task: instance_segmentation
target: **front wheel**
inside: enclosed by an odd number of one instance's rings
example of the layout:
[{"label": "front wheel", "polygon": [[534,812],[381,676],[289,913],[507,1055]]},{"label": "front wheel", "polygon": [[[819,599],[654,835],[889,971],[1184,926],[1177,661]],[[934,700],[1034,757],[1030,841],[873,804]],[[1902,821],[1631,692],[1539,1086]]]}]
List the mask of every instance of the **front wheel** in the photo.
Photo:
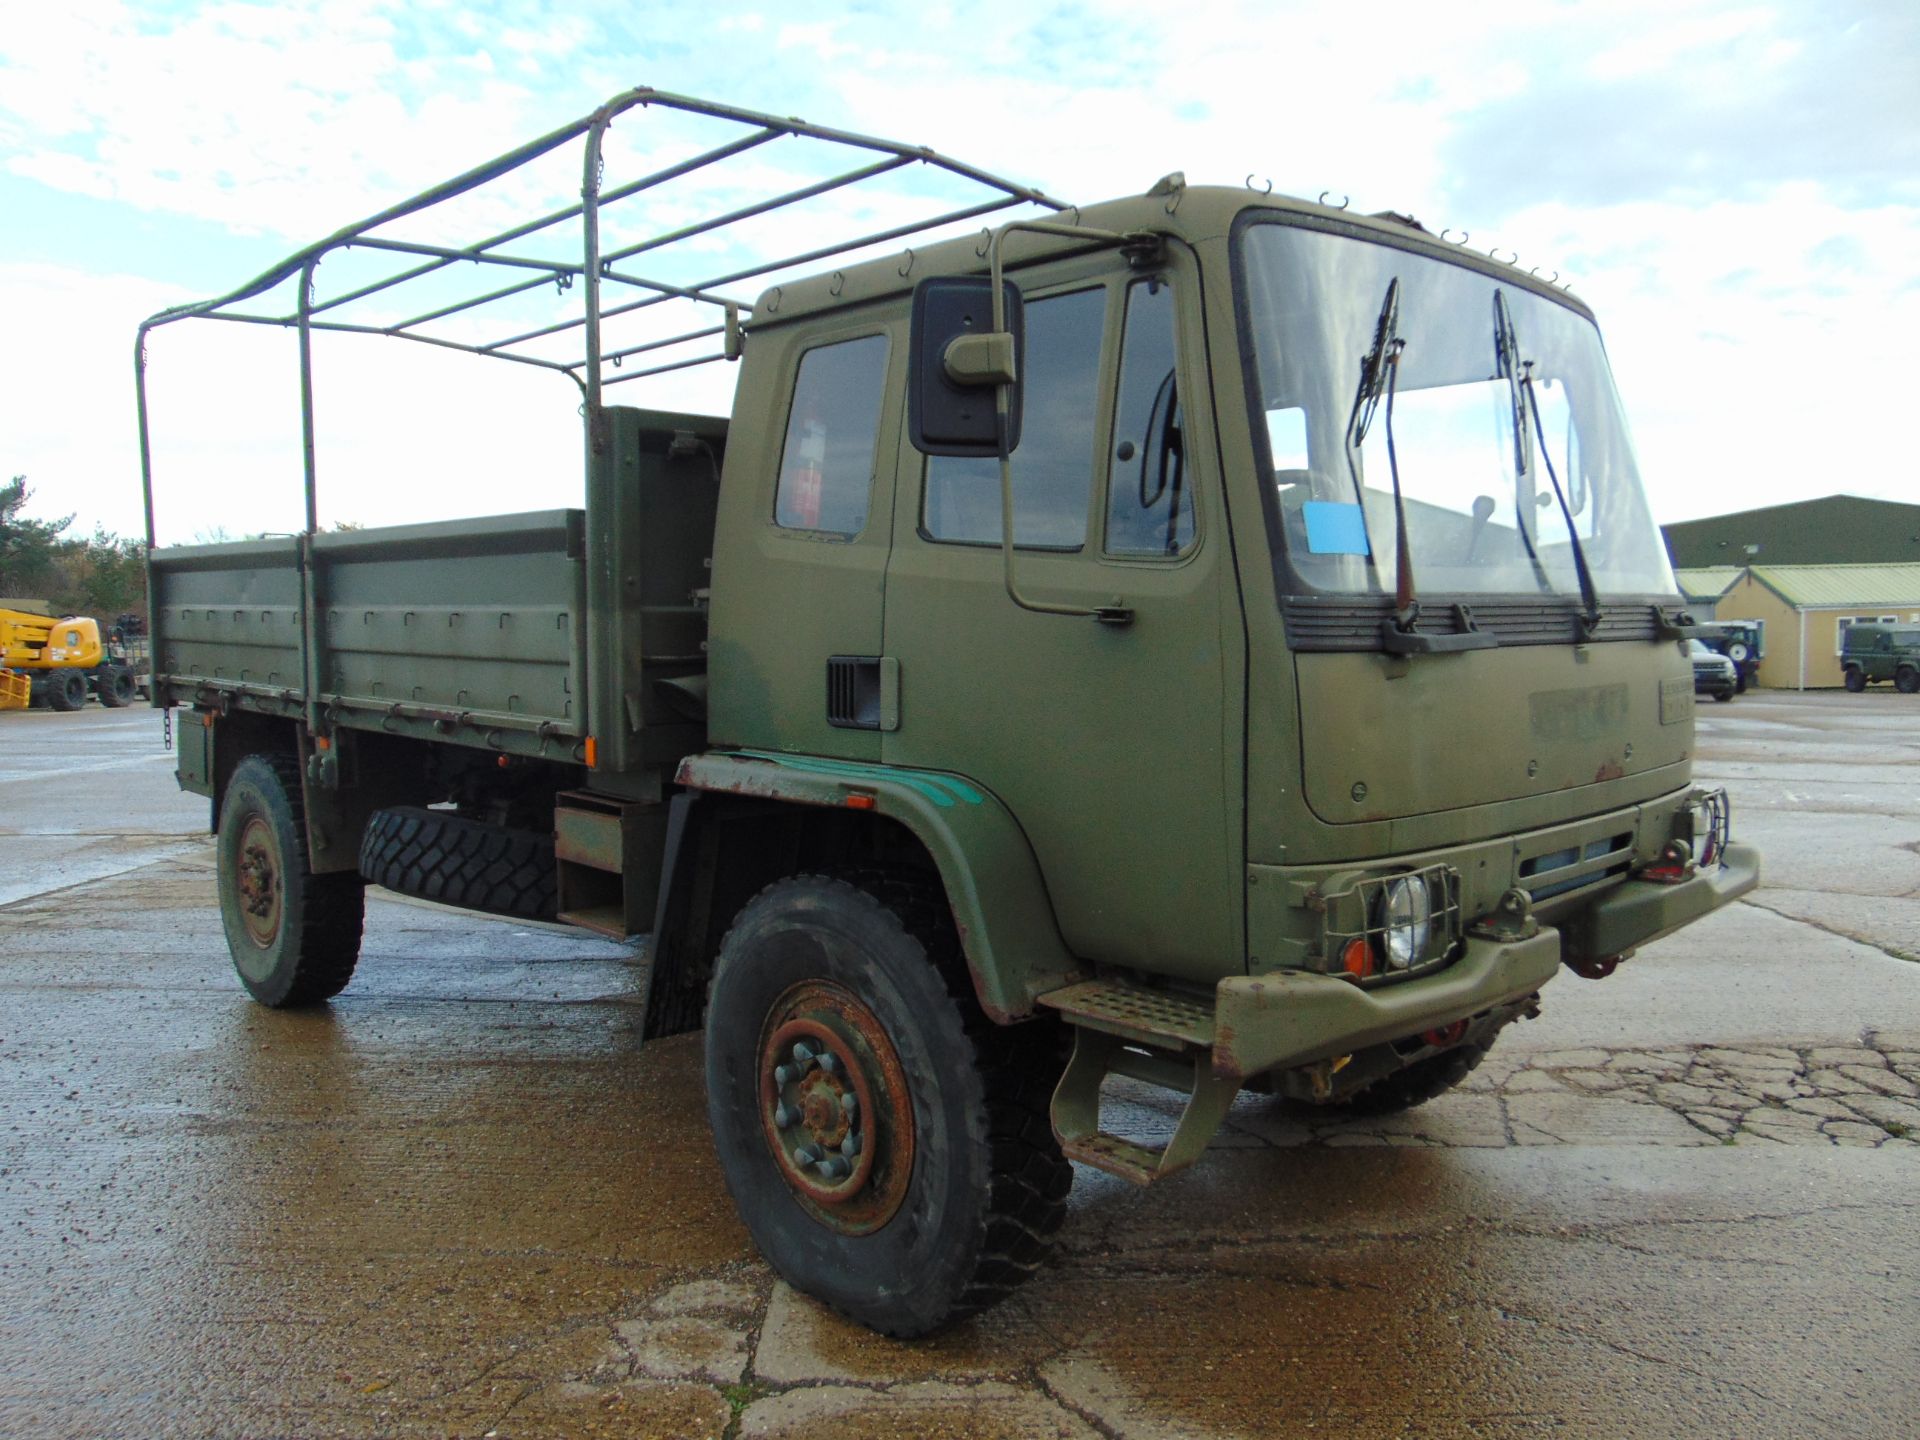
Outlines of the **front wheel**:
[{"label": "front wheel", "polygon": [[1844,672],[1844,685],[1849,692],[1858,693],[1864,691],[1867,682],[1863,672],[1859,666],[1847,666]]},{"label": "front wheel", "polygon": [[84,672],[76,669],[48,671],[46,683],[46,696],[51,709],[62,712],[78,711],[85,706],[88,696],[87,682]]},{"label": "front wheel", "polygon": [[241,760],[229,782],[221,808],[216,849],[221,910],[229,950],[242,983],[255,1000],[274,1009],[316,1004],[338,994],[352,977],[362,937],[365,888],[356,873],[317,875],[310,871],[299,764],[291,755],[256,754]]},{"label": "front wheel", "polygon": [[1896,687],[1901,693],[1912,694],[1920,691],[1920,671],[1910,666],[1904,666],[1897,671],[1895,678]]},{"label": "front wheel", "polygon": [[706,1075],[709,1113],[719,1158],[740,1215],[762,1252],[787,1281],[878,1332],[918,1336],[993,1304],[1040,1266],[1062,1221],[1073,1174],[1052,1133],[1048,1104],[1063,1061],[1057,1028],[1049,1020],[1002,1028],[989,1021],[974,1002],[943,895],[919,884],[802,876],[776,882],[743,908],[720,947],[706,1017]]}]

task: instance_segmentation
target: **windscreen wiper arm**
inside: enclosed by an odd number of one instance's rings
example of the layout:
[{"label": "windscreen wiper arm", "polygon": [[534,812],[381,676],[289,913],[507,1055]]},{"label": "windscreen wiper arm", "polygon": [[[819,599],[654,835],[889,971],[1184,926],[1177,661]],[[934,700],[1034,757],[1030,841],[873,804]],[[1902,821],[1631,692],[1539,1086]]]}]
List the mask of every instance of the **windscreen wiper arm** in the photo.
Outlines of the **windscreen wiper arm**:
[{"label": "windscreen wiper arm", "polygon": [[1532,470],[1526,415],[1527,398],[1521,387],[1522,368],[1515,331],[1503,292],[1496,289],[1494,296],[1494,338],[1497,374],[1508,381],[1511,425],[1514,445],[1514,471],[1516,528],[1542,590],[1551,593],[1554,587],[1540,559],[1521,492],[1522,481]]},{"label": "windscreen wiper arm", "polygon": [[[1584,607],[1582,622],[1583,638],[1591,637],[1601,621],[1597,592],[1577,531],[1572,511],[1552,461],[1533,379],[1534,361],[1522,358],[1504,292],[1496,291],[1496,336],[1502,371],[1508,377],[1516,405],[1516,460],[1524,474],[1529,467],[1526,452],[1526,416],[1530,414],[1533,437],[1538,441],[1533,450],[1545,467],[1553,493],[1565,522]],[[1524,537],[1525,523],[1520,526]]]},{"label": "windscreen wiper arm", "polygon": [[1382,648],[1395,655],[1459,651],[1495,647],[1498,641],[1490,632],[1475,629],[1464,606],[1454,607],[1461,627],[1457,634],[1429,634],[1416,629],[1420,608],[1416,597],[1405,503],[1398,469],[1393,414],[1399,366],[1407,342],[1397,333],[1400,286],[1397,276],[1389,284],[1377,320],[1372,347],[1362,362],[1360,378],[1347,429],[1347,461],[1356,501],[1364,507],[1364,496],[1356,459],[1384,395],[1385,431],[1395,513],[1396,539],[1395,576],[1395,614],[1381,623]]},{"label": "windscreen wiper arm", "polygon": [[1356,459],[1384,394],[1386,405],[1386,437],[1396,522],[1395,619],[1401,629],[1409,629],[1418,614],[1403,497],[1398,471],[1392,419],[1398,367],[1406,342],[1397,333],[1400,287],[1397,276],[1391,280],[1378,313],[1372,347],[1362,361],[1358,385],[1347,428],[1346,457],[1356,502],[1364,506],[1363,490]]}]

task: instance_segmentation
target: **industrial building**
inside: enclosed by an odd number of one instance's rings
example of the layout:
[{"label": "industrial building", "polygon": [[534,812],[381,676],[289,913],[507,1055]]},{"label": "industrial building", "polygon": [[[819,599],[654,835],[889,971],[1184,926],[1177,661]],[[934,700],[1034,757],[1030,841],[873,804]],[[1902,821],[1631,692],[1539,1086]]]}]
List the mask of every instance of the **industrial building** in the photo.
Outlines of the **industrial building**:
[{"label": "industrial building", "polygon": [[1920,563],[1920,504],[1840,494],[1665,525],[1662,529],[1674,567],[1689,570],[1720,567]]}]

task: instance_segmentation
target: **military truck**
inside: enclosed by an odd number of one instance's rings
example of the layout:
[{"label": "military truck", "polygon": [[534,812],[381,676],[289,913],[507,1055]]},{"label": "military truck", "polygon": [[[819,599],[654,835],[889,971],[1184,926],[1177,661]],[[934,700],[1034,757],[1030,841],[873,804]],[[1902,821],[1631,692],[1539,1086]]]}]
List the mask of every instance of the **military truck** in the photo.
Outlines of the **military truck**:
[{"label": "military truck", "polygon": [[[1754,886],[1758,856],[1732,839],[1726,793],[1696,786],[1690,636],[1590,313],[1572,294],[1404,219],[1167,177],[1140,194],[1081,209],[928,150],[646,89],[299,253],[233,294],[152,317],[138,347],[149,537],[157,476],[145,431],[147,340],[158,327],[201,318],[287,325],[301,353],[306,528],[294,536],[151,552],[154,705],[181,708],[179,782],[210,800],[225,934],[242,984],[266,1006],[314,1005],[348,985],[362,941],[364,884],[648,942],[645,1036],[704,1031],[708,1112],[722,1170],[757,1245],[791,1283],[884,1333],[917,1335],[992,1303],[1036,1270],[1063,1221],[1073,1161],[1154,1183],[1197,1160],[1237,1096],[1343,1114],[1396,1111],[1457,1085],[1564,965],[1590,978]],[[585,507],[330,534],[318,527],[312,337],[330,330],[407,338],[547,367],[577,382],[585,426]],[[905,169],[971,198],[751,264],[668,269],[675,247]],[[584,198],[464,246],[402,234],[399,222],[578,141]],[[677,182],[775,140],[853,156],[788,189],[694,215]],[[611,404],[612,386],[679,370],[689,347],[739,373],[730,418]],[[717,127],[710,145],[616,183],[601,164],[610,125],[691,118]],[[1168,1135],[1118,1134],[1101,1098],[1115,1076],[1173,1090],[1183,1108]],[[496,337],[447,325],[534,286],[580,307],[570,318]],[[680,336],[619,340],[614,325],[675,301],[707,317]],[[391,275],[321,296],[315,267],[347,251],[388,261]],[[408,305],[408,285],[452,268],[488,277],[466,304]],[[614,242],[608,215],[652,200],[668,218]],[[581,246],[556,259],[528,241],[559,226]]]},{"label": "military truck", "polygon": [[1891,681],[1901,693],[1912,694],[1920,691],[1920,625],[1853,624],[1843,628],[1841,661],[1845,688],[1856,693],[1864,691],[1869,683]]}]

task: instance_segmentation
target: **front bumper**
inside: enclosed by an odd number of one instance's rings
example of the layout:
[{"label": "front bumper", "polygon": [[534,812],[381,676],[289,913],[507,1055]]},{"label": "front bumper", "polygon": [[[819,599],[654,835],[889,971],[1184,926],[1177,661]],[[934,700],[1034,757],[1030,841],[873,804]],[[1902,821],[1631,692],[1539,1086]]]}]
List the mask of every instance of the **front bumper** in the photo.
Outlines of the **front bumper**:
[{"label": "front bumper", "polygon": [[1656,941],[1756,888],[1760,878],[1760,855],[1752,845],[1730,843],[1725,846],[1716,866],[1699,871],[1682,882],[1664,884],[1641,880],[1627,880],[1562,926],[1569,954],[1597,958],[1625,955],[1637,947]]},{"label": "front bumper", "polygon": [[1729,844],[1717,865],[1671,885],[1631,879],[1618,884],[1557,929],[1548,926],[1529,938],[1507,941],[1468,937],[1463,954],[1439,973],[1395,985],[1365,990],[1339,977],[1295,971],[1224,979],[1216,987],[1213,1034],[1213,1070],[1220,1078],[1237,1080],[1337,1057],[1464,1019],[1535,992],[1557,972],[1563,958],[1618,956],[1665,936],[1755,888],[1760,877],[1759,854],[1753,846]]}]

